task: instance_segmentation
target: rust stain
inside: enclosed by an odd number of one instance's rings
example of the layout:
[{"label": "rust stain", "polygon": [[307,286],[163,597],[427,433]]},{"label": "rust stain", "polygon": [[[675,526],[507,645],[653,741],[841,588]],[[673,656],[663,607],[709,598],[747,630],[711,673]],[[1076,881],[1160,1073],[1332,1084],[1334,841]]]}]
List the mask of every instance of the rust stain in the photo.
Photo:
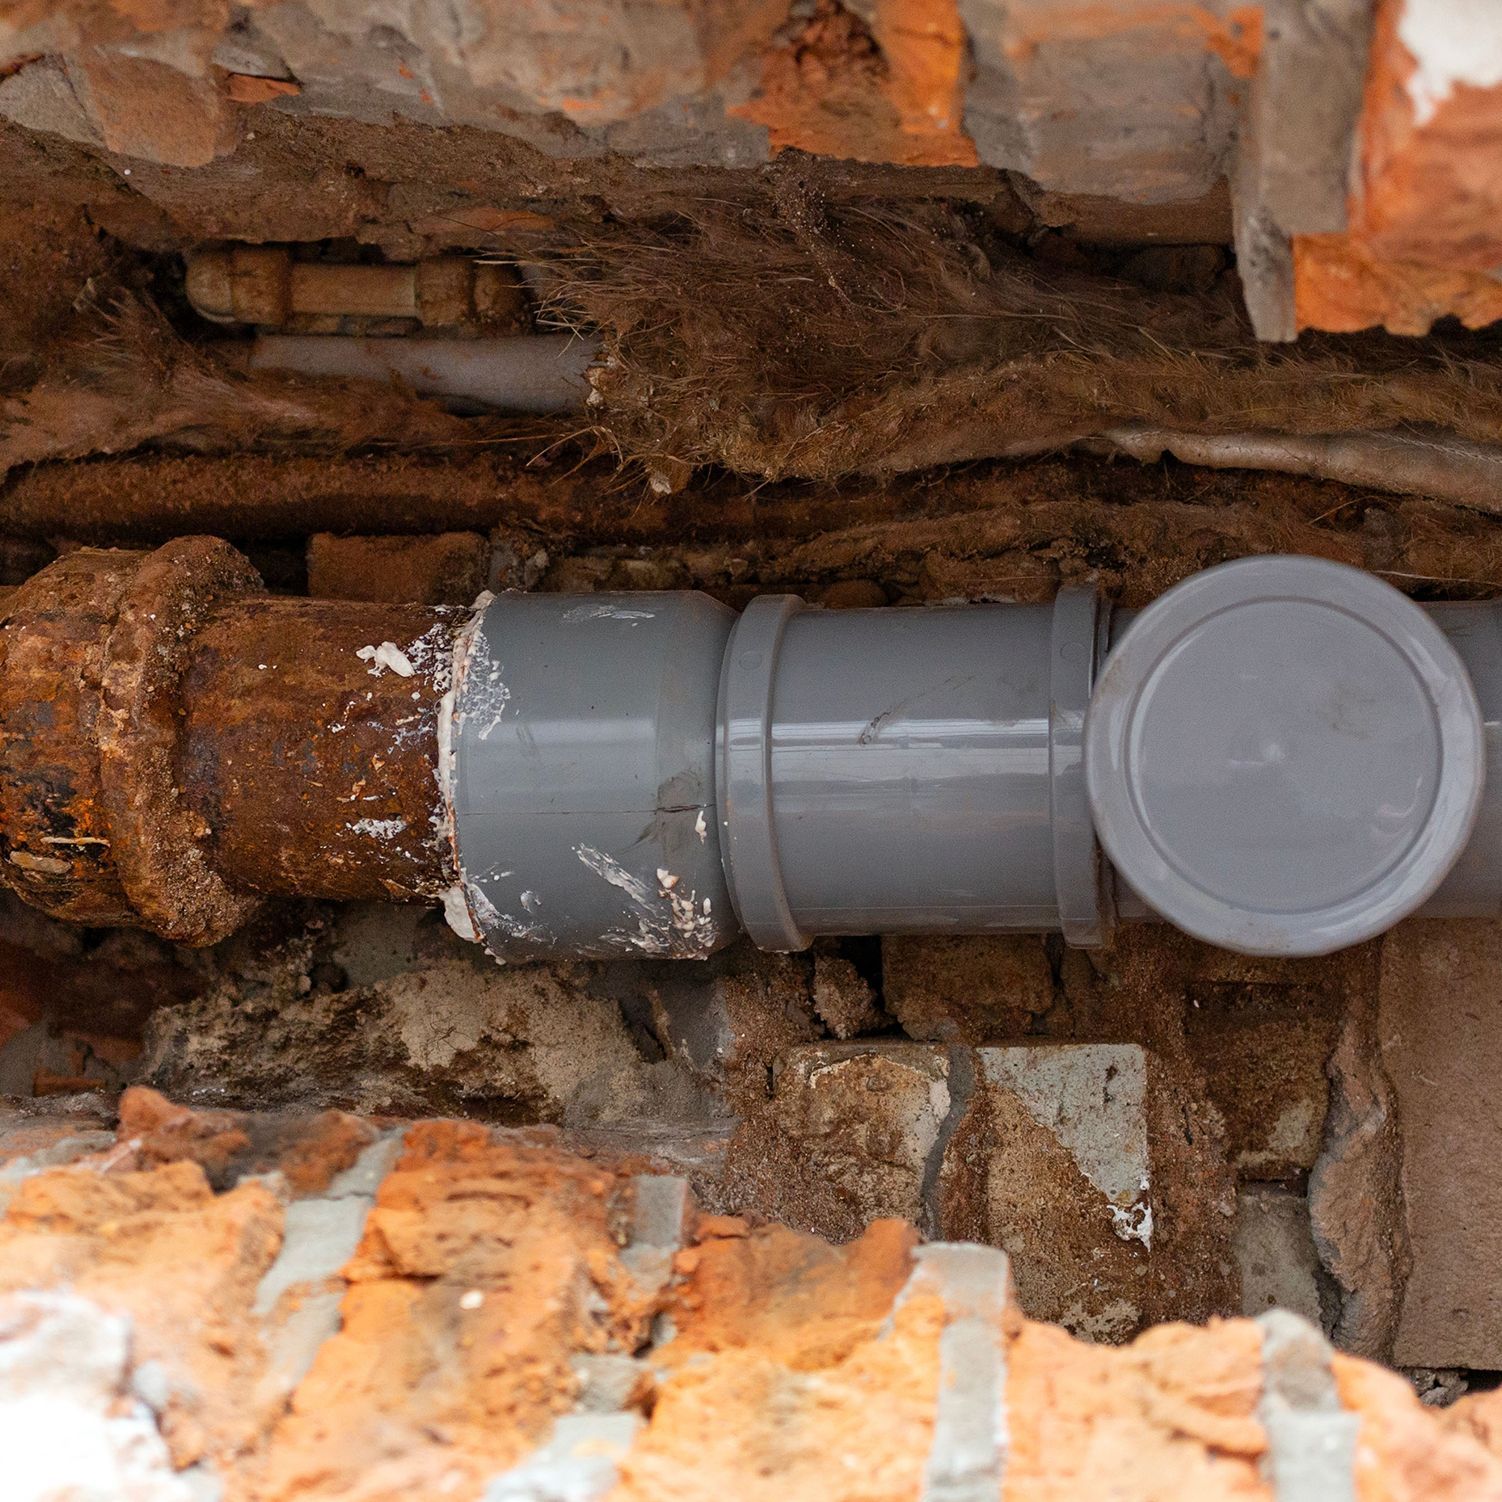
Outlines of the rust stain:
[{"label": "rust stain", "polygon": [[760,84],[751,99],[728,112],[766,127],[773,152],[792,149],[847,159],[929,166],[976,165],[975,148],[961,125],[967,42],[954,0],[877,0],[868,26],[833,0],[823,0],[799,33],[763,56]]},{"label": "rust stain", "polygon": [[1204,5],[1175,3],[1170,0],[1157,0],[1153,3],[1136,5],[1096,3],[1051,7],[1035,18],[1035,29],[1027,35],[1010,38],[1003,49],[1013,60],[1024,61],[1047,43],[1101,40],[1134,32],[1157,31],[1193,47],[1206,49],[1218,56],[1234,78],[1246,79],[1254,75],[1260,61],[1264,37],[1263,8],[1256,4],[1239,5],[1222,16]]},{"label": "rust stain", "polygon": [[279,97],[295,96],[301,93],[301,86],[293,81],[255,75],[232,73],[226,78],[225,89],[228,98],[237,103],[247,105],[260,104]]},{"label": "rust stain", "polygon": [[1423,334],[1439,319],[1450,315],[1475,328],[1502,318],[1502,295],[1493,273],[1502,260],[1502,89],[1458,85],[1422,124],[1417,119],[1409,86],[1418,64],[1401,40],[1402,0],[1379,0],[1359,132],[1360,160],[1356,186],[1349,199],[1349,231],[1343,235],[1303,237],[1295,241],[1295,297],[1299,326],[1343,331],[1380,325],[1396,333]]}]

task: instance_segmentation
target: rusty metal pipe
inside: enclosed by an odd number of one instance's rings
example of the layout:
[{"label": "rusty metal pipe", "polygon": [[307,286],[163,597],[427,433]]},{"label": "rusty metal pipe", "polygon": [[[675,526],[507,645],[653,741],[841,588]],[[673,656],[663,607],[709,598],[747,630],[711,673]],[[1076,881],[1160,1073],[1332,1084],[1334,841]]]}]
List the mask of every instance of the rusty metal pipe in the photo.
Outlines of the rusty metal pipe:
[{"label": "rusty metal pipe", "polygon": [[209,944],[236,930],[267,895],[435,900],[453,880],[442,791],[436,779],[440,724],[452,671],[454,640],[469,612],[399,605],[333,603],[269,597],[248,561],[218,539],[187,537],[150,553],[80,549],[41,571],[9,597],[0,629],[0,874],[22,898],[57,917],[85,923],[139,926],[188,944]]},{"label": "rusty metal pipe", "polygon": [[435,774],[438,718],[448,682],[457,618],[468,613],[416,606],[259,597],[230,601],[198,633],[182,683],[182,783],[186,801],[204,820],[215,866],[255,892],[337,898],[436,899],[449,884],[442,800]]}]

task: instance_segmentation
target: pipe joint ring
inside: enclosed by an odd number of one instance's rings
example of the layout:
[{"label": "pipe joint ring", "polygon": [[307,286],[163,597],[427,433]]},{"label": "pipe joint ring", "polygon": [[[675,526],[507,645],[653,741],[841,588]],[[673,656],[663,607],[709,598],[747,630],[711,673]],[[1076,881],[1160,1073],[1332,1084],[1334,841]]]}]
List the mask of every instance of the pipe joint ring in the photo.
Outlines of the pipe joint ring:
[{"label": "pipe joint ring", "polygon": [[720,685],[716,800],[721,829],[721,853],[734,908],[743,927],[757,945],[766,950],[786,952],[807,949],[813,936],[800,931],[788,902],[779,859],[772,795],[772,700],[779,652],[788,621],[805,607],[796,596],[764,596],[753,601],[740,616],[727,643]]},{"label": "pipe joint ring", "polygon": [[1049,799],[1055,882],[1060,928],[1067,942],[1077,947],[1100,947],[1108,941],[1115,917],[1083,772],[1085,722],[1099,667],[1104,657],[1109,614],[1097,586],[1062,585],[1054,602],[1050,634],[1049,685]]}]

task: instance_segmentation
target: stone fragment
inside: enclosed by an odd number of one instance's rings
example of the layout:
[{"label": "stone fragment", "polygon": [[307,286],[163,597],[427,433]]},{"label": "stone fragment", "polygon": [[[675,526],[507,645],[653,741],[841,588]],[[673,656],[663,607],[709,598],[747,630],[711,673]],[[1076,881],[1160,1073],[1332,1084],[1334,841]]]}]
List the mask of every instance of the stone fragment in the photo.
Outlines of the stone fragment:
[{"label": "stone fragment", "polygon": [[1284,975],[1266,978],[1195,981],[1191,984],[1185,1016],[1185,1042],[1210,1099],[1224,1120],[1232,1164],[1240,1177],[1261,1180],[1287,1180],[1311,1169],[1320,1150],[1328,1101],[1327,1060],[1335,1045],[1341,996],[1329,986],[1291,984]]},{"label": "stone fragment", "polygon": [[217,84],[211,77],[193,76],[155,58],[87,47],[69,55],[69,77],[105,148],[120,155],[169,166],[202,167],[232,148],[235,137],[233,121]]},{"label": "stone fragment", "polygon": [[[653,966],[646,989],[652,1032],[671,1060],[685,1068],[734,1107],[750,1099],[765,1100],[768,1071],[784,1050],[819,1037],[805,966],[792,957],[756,954],[740,947],[701,964],[685,966],[671,962]],[[631,967],[613,967],[610,974],[635,990],[641,981]]]},{"label": "stone fragment", "polygon": [[129,1383],[131,1320],[70,1293],[24,1292],[0,1296],[0,1452],[4,1453],[6,1502],[195,1502],[188,1481],[177,1474],[149,1407],[132,1397]]},{"label": "stone fragment", "polygon": [[1311,1228],[1332,1297],[1330,1334],[1339,1348],[1389,1362],[1411,1257],[1401,1184],[1402,1147],[1396,1090],[1384,1066],[1379,1035],[1377,985],[1353,998],[1329,1063],[1331,1092],[1324,1145],[1307,1181]]},{"label": "stone fragment", "polygon": [[882,940],[883,1001],[909,1036],[919,1040],[979,1044],[1019,1037],[1026,1033],[1031,1019],[1047,1011],[1053,1002],[1053,976],[1041,938],[1035,935],[996,935],[972,937],[889,937]]},{"label": "stone fragment", "polygon": [[887,1216],[904,1217],[932,1227],[934,1209],[926,1202],[932,1191],[933,1160],[951,1116],[950,1061],[946,1049],[912,1045],[852,1043],[795,1048],[779,1063],[775,1089],[785,1128],[796,1140],[810,1177],[826,1182],[853,1205],[860,1222]]},{"label": "stone fragment", "polygon": [[980,1240],[1010,1252],[1021,1306],[1032,1316],[1058,1321],[1076,1333],[1094,1339],[1124,1339],[1148,1319],[1152,1293],[1148,1279],[1154,1232],[1154,1195],[1147,1126],[1148,1058],[1140,1047],[1122,1044],[1045,1045],[976,1049],[970,1108],[949,1137],[937,1186],[939,1218],[946,1236]]},{"label": "stone fragment", "polygon": [[[466,1111],[595,1128],[645,1120],[674,1125],[703,1122],[710,1113],[709,1084],[676,1058],[639,1049],[614,998],[596,989],[588,966],[497,965],[448,933],[440,916],[426,911],[411,926],[387,911],[388,939],[351,913],[352,928],[296,935],[273,953],[247,935],[243,950],[228,956],[218,986],[187,1007],[162,1009],[153,1019],[143,1072],[156,1088],[183,1094],[209,1088],[276,1107],[295,1104],[399,1115]],[[688,966],[683,1016],[693,1018],[692,995],[708,990],[708,978]]]},{"label": "stone fragment", "polygon": [[1393,1085],[1401,1150],[1401,1205],[1412,1257],[1402,1288],[1392,1358],[1398,1366],[1502,1369],[1502,1182],[1496,1168],[1502,1157],[1502,1121],[1495,1109],[1496,1080],[1502,1073],[1502,923],[1469,920],[1408,922],[1389,933],[1383,942],[1379,991],[1380,1063]]},{"label": "stone fragment", "polygon": [[814,953],[814,975],[813,1006],[820,1020],[836,1039],[849,1039],[860,1033],[880,1029],[886,1019],[879,1007],[872,987],[850,959],[816,946]]},{"label": "stone fragment", "polygon": [[1147,1054],[1134,1044],[1038,1044],[977,1049],[889,1043],[816,1045],[794,1050],[781,1062],[776,1085],[783,1129],[793,1138],[807,1175],[850,1202],[858,1219],[900,1215],[916,1221],[935,1236],[979,1240],[1009,1252],[1023,1309],[1097,1338],[1123,1338],[1141,1323],[1149,1307],[1154,1208],[1147,1116],[1149,1082]]},{"label": "stone fragment", "polygon": [[1274,1308],[1287,1310],[1317,1324],[1321,1318],[1319,1283],[1321,1270],[1310,1228],[1306,1198],[1297,1191],[1277,1185],[1249,1184],[1239,1189],[1233,1245],[1242,1285],[1242,1313],[1253,1317]]},{"label": "stone fragment", "polygon": [[60,58],[42,57],[23,66],[0,80],[0,115],[24,128],[59,136],[66,140],[96,147],[104,144],[98,125],[88,112]]}]

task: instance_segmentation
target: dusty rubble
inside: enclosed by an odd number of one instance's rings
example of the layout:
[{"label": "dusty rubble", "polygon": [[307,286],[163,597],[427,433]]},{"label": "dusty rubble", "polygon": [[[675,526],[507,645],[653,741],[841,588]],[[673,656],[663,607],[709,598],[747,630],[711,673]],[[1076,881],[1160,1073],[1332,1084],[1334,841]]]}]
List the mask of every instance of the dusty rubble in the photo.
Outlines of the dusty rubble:
[{"label": "dusty rubble", "polygon": [[[909,1497],[920,1487],[1038,1500],[1125,1485],[1133,1496],[1275,1497],[1293,1474],[1322,1476],[1329,1496],[1439,1499],[1502,1496],[1493,1398],[1467,1398],[1443,1415],[1424,1408],[1401,1379],[1331,1350],[1314,1327],[1290,1315],[1161,1327],[1121,1348],[1086,1345],[1020,1314],[1004,1253],[982,1246],[919,1242],[913,1226],[883,1219],[840,1247],[775,1224],[705,1213],[679,1178],[557,1134],[451,1122],[192,1110],[139,1088],[125,1094],[114,1131],[83,1101],[48,1116],[8,1119],[0,1140],[7,1199],[0,1223],[0,1389],[9,1403],[64,1409],[79,1438],[57,1472],[140,1499],[394,1497],[416,1486],[491,1498],[781,1494],[789,1485],[835,1497]],[[37,1475],[48,1432],[20,1426],[24,1409],[6,1409],[12,1475]]]}]

